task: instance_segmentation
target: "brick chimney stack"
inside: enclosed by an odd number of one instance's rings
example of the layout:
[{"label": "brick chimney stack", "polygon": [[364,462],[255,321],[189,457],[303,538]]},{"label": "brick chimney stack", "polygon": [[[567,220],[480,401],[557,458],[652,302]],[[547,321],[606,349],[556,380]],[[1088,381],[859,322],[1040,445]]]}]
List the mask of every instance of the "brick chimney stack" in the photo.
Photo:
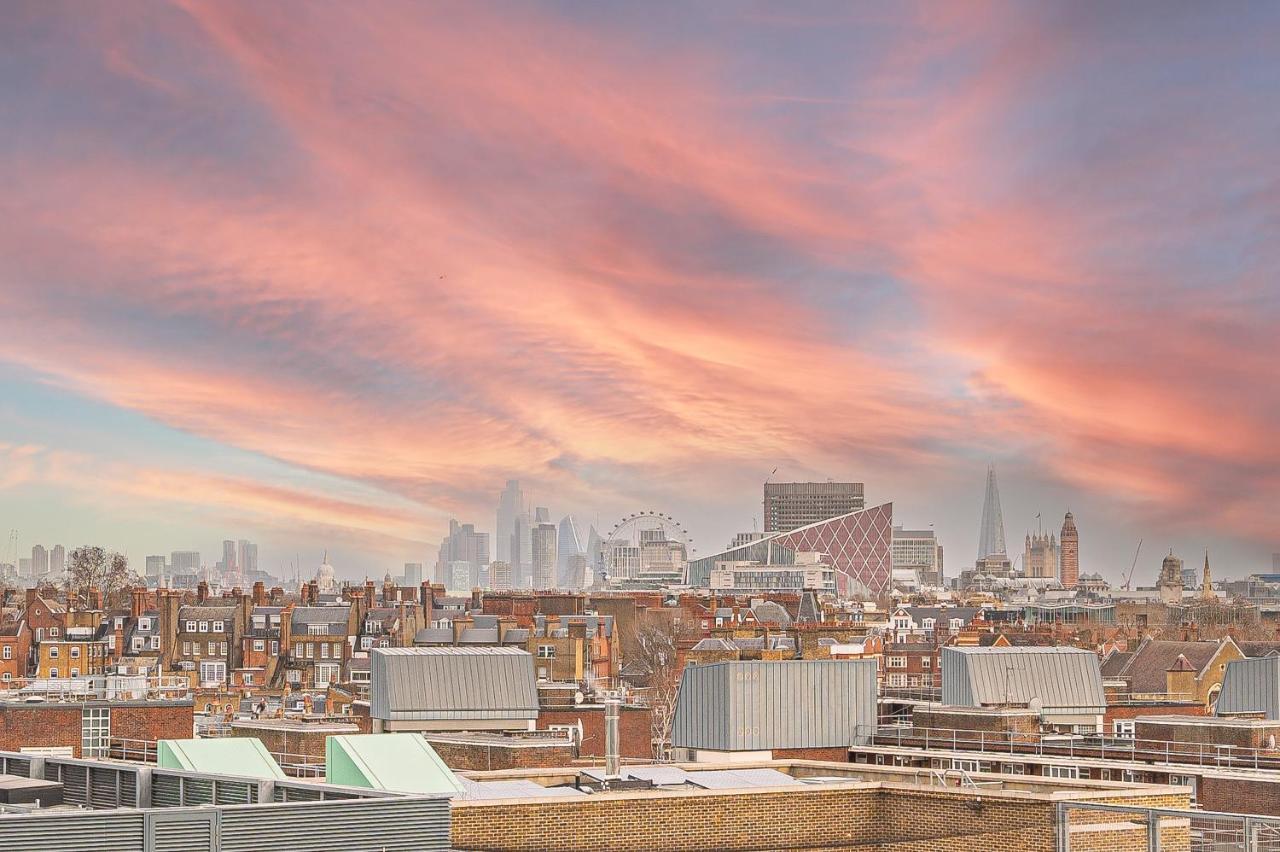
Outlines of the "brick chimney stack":
[{"label": "brick chimney stack", "polygon": [[209,595],[209,587],[207,582],[203,580],[200,580],[197,586],[197,602],[199,605],[203,605],[207,603]]},{"label": "brick chimney stack", "polygon": [[148,593],[146,588],[132,588],[130,591],[130,617],[137,620],[146,609]]},{"label": "brick chimney stack", "polygon": [[254,584],[252,590],[252,598],[255,606],[262,606],[266,605],[268,599],[263,581],[258,580]]}]

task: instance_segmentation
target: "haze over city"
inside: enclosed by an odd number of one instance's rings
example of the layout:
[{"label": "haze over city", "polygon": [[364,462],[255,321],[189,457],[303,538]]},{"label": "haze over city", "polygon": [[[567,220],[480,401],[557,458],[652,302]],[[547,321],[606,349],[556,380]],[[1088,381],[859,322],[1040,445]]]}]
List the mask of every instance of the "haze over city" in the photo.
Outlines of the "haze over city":
[{"label": "haze over city", "polygon": [[1193,563],[1208,548],[1221,578],[1270,569],[1280,491],[1280,349],[1276,345],[1280,151],[1275,5],[1126,5],[1056,4],[896,5],[536,3],[143,3],[105,4],[9,3],[0,50],[0,527],[19,530],[19,545],[96,542],[131,556],[195,549],[215,560],[224,538],[259,541],[262,567],[284,577],[295,558],[309,577],[325,553],[344,579],[431,561],[451,517],[492,532],[499,491],[518,477],[531,503],[608,528],[623,514],[648,509],[674,514],[706,554],[757,522],[764,480],[863,481],[869,505],[892,500],[895,523],[936,530],[956,571],[976,555],[987,463],[998,468],[1010,543],[1073,512],[1080,527],[1080,569],[1119,579],[1141,537],[1148,543],[1137,577],[1151,583],[1170,547]]}]

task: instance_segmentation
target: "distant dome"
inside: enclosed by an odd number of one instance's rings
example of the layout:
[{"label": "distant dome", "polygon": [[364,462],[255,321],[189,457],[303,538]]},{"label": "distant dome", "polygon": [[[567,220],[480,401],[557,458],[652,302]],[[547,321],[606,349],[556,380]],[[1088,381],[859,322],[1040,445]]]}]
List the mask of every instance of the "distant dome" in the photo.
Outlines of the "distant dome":
[{"label": "distant dome", "polygon": [[317,585],[318,589],[321,593],[333,593],[337,591],[337,584],[334,569],[332,565],[328,563],[327,559],[319,568],[315,576],[315,581]]}]

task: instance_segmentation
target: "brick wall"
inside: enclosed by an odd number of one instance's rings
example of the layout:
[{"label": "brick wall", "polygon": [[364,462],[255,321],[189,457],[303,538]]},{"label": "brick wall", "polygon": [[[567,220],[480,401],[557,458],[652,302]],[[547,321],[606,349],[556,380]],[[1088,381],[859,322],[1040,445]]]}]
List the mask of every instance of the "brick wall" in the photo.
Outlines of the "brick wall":
[{"label": "brick wall", "polygon": [[450,769],[469,771],[480,771],[527,768],[552,768],[572,765],[575,756],[573,748],[567,742],[562,745],[521,746],[514,744],[494,743],[470,743],[433,740],[428,736],[431,746]]},{"label": "brick wall", "polygon": [[[583,757],[603,756],[605,743],[604,709],[602,705],[585,705],[571,708],[544,708],[540,710],[537,728],[544,729],[551,725],[575,725],[581,720],[583,731],[583,740],[578,751]],[[620,710],[620,719],[619,723],[621,756],[625,758],[648,759],[653,758],[652,737],[652,712],[650,708],[635,706],[623,706]]]},{"label": "brick wall", "polygon": [[162,739],[190,739],[193,735],[193,705],[189,702],[173,702],[164,704],[134,705],[112,705],[111,720],[111,737],[116,738],[155,741]]},{"label": "brick wall", "polygon": [[24,747],[58,747],[69,746],[74,748],[74,756],[80,757],[81,735],[81,708],[79,704],[56,705],[20,705],[6,704],[0,706],[0,750],[17,752]]},{"label": "brick wall", "polygon": [[1201,807],[1206,810],[1274,816],[1280,816],[1280,779],[1209,776],[1200,776],[1197,788],[1197,799]]},{"label": "brick wall", "polygon": [[310,730],[300,729],[295,726],[281,726],[242,724],[232,723],[231,732],[234,737],[258,738],[269,752],[280,755],[312,757],[324,761],[327,739],[330,735],[359,733],[359,726],[326,724],[322,729]]},{"label": "brick wall", "polygon": [[776,749],[772,751],[772,759],[777,760],[810,760],[832,762],[849,762],[849,751],[847,747],[832,747],[830,748],[814,748]]},{"label": "brick wall", "polygon": [[[960,792],[873,783],[842,786],[747,791],[683,792],[642,792],[583,798],[530,801],[453,802],[453,846],[463,850],[541,850],[553,836],[557,849],[569,852],[626,848],[679,851],[690,850],[811,849],[857,845],[897,852],[945,848],[953,852],[1052,852],[1055,847],[1056,803],[1046,797],[994,793],[977,796]],[[1186,794],[1115,798],[1126,803],[1151,807],[1188,807]],[[1146,850],[1145,839],[1139,845],[1116,848]],[[1089,794],[1095,802],[1109,799]]]},{"label": "brick wall", "polygon": [[[1260,726],[1244,724],[1237,726],[1214,724],[1181,724],[1139,719],[1135,724],[1135,736],[1139,739],[1156,740],[1198,746],[1202,744],[1216,746],[1220,745],[1251,749],[1265,749],[1275,740],[1280,740],[1280,722],[1273,725]],[[1198,751],[1194,747],[1183,750]]]}]

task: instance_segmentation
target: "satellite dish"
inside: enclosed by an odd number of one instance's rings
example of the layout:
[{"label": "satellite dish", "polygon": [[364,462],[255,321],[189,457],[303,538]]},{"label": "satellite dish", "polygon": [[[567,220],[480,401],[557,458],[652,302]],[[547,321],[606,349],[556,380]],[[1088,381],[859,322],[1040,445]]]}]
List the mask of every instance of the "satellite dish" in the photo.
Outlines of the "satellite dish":
[{"label": "satellite dish", "polygon": [[1032,697],[1028,703],[1028,709],[1036,714],[1040,714],[1043,709],[1043,703],[1041,699],[1037,697]]},{"label": "satellite dish", "polygon": [[585,699],[583,692],[579,690],[580,691],[575,691],[574,697],[574,701],[575,705],[579,705],[583,703]]}]

